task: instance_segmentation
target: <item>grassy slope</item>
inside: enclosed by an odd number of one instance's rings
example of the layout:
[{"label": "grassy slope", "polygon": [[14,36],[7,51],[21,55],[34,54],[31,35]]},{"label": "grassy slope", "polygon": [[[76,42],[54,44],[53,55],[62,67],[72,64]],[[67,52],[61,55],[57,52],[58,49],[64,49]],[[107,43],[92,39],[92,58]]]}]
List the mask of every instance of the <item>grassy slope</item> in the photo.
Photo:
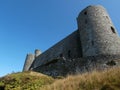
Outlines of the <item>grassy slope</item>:
[{"label": "grassy slope", "polygon": [[[115,68],[101,72],[97,72],[95,71],[91,73],[86,73],[81,75],[69,76],[67,78],[61,79],[54,79],[45,75],[36,73],[34,72],[28,72],[13,74],[7,76],[1,79],[0,80],[0,86],[2,86],[6,85],[5,87],[6,89],[4,90],[120,90],[120,68]],[[11,88],[12,89],[7,89],[7,88]]]},{"label": "grassy slope", "polygon": [[[0,86],[5,88],[5,90],[37,90],[38,88],[43,86],[44,85],[50,84],[54,82],[54,79],[51,77],[38,73],[29,71],[29,72],[16,73],[9,75],[6,76],[0,79]],[[1,87],[0,89],[1,90]]]},{"label": "grassy slope", "polygon": [[102,72],[97,72],[95,71],[91,73],[87,73],[80,75],[73,76],[69,76],[66,78],[62,80],[58,80],[56,81],[52,84],[44,87],[39,90],[120,90],[120,68],[114,68],[112,69],[106,70]]}]

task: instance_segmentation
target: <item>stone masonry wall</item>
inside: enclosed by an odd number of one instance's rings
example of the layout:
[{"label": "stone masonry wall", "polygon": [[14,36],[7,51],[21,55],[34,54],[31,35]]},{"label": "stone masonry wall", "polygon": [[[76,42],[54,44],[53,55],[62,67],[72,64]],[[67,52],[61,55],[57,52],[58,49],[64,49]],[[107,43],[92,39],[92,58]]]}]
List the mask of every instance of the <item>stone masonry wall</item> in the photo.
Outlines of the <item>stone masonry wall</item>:
[{"label": "stone masonry wall", "polygon": [[91,56],[83,58],[69,59],[66,60],[62,59],[57,59],[53,61],[55,62],[45,64],[33,69],[35,71],[45,74],[55,77],[58,76],[66,76],[70,74],[77,74],[81,73],[90,72],[94,70],[104,70],[109,68],[116,67],[120,65],[120,55],[117,55],[113,56]]},{"label": "stone masonry wall", "polygon": [[61,41],[56,44],[52,47],[37,57],[31,67],[31,68],[35,68],[44,64],[45,64],[47,63],[52,61],[50,60],[61,58],[67,59],[70,58],[78,58],[82,56],[80,45],[79,35],[78,30],[74,32],[70,35]]}]

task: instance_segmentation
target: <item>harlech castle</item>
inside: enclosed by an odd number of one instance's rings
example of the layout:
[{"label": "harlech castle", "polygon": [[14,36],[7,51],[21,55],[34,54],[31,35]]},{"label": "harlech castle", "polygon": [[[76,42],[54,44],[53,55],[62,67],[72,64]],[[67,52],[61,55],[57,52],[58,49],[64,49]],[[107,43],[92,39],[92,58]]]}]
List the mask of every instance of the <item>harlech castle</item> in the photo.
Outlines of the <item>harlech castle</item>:
[{"label": "harlech castle", "polygon": [[95,69],[98,70],[102,70],[110,67],[114,67],[120,65],[120,38],[117,32],[117,31],[104,7],[97,5],[96,6],[92,5],[94,6],[89,6],[85,8],[85,9],[81,11],[77,18],[77,22],[78,28],[71,34],[44,52],[42,54],[40,50],[35,50],[35,54],[29,54],[27,55],[23,69],[23,71],[33,70],[38,72],[53,76],[64,76],[68,74],[72,74],[79,73],[87,72],[91,71]]}]

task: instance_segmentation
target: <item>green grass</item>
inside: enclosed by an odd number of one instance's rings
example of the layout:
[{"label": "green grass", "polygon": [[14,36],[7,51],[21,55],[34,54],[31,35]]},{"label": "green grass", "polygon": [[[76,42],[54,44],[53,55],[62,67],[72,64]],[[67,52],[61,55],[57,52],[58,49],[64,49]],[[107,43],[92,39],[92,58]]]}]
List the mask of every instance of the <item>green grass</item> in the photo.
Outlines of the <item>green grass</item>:
[{"label": "green grass", "polygon": [[[44,75],[39,73],[28,71],[30,72],[26,72],[11,74],[6,76],[2,78],[0,78],[0,90],[120,90],[120,67],[115,67],[117,68],[111,68],[111,69],[99,72],[98,71],[94,71],[90,73],[86,73],[77,75],[71,75],[65,78],[59,78],[53,79],[53,78],[46,75]],[[2,89],[3,88],[5,89]]]},{"label": "green grass", "polygon": [[0,87],[3,88],[3,86],[5,90],[36,90],[38,88],[43,86],[44,85],[50,84],[54,82],[54,79],[51,77],[41,74],[34,72],[30,72],[32,71],[28,72],[16,73],[9,75],[8,75],[0,79]]}]

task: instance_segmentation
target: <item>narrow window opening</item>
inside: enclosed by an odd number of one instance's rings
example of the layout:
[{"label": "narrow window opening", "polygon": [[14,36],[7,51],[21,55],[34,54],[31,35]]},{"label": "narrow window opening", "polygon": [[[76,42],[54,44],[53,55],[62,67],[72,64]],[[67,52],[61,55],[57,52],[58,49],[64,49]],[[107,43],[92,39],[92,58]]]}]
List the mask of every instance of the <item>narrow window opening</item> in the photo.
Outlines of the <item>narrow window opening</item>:
[{"label": "narrow window opening", "polygon": [[87,12],[85,10],[84,15],[87,15]]},{"label": "narrow window opening", "polygon": [[113,33],[116,33],[114,28],[111,26],[111,29]]},{"label": "narrow window opening", "polygon": [[94,41],[90,42],[92,43],[92,46],[94,46]]},{"label": "narrow window opening", "polygon": [[68,50],[68,55],[69,59],[71,56],[71,52],[72,51]]},{"label": "narrow window opening", "polygon": [[63,54],[61,52],[60,57],[63,57]]}]

